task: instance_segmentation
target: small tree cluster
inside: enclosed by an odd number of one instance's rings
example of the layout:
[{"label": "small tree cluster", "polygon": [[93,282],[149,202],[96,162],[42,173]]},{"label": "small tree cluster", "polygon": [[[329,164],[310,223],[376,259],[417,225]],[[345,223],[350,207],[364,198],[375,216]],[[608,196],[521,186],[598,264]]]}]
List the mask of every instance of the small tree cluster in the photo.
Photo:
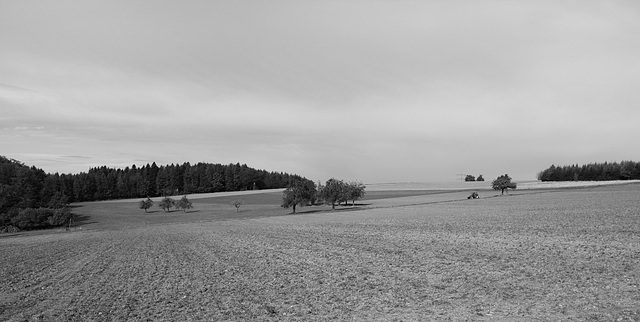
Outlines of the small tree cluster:
[{"label": "small tree cluster", "polygon": [[[166,212],[170,212],[170,209],[174,207],[178,209],[182,209],[185,213],[189,209],[193,208],[192,203],[185,195],[180,200],[176,201],[169,197],[164,197],[160,202],[158,206]],[[146,199],[139,202],[139,209],[144,209],[146,213],[147,210],[153,206],[154,202],[149,198]]]},{"label": "small tree cluster", "polygon": [[333,178],[330,178],[320,192],[320,198],[324,200],[326,204],[331,204],[333,209],[335,209],[335,205],[345,201],[345,206],[350,199],[355,206],[355,200],[362,198],[365,194],[365,190],[366,186],[359,182],[354,181],[346,183],[344,181]]},{"label": "small tree cluster", "polygon": [[476,178],[475,176],[471,175],[466,175],[465,179],[463,180],[466,182],[480,181],[484,181],[483,175],[481,174]]},{"label": "small tree cluster", "polygon": [[355,206],[355,201],[365,196],[365,190],[366,186],[360,182],[356,182],[354,181],[346,184],[345,195],[344,194],[345,202],[346,205],[346,201],[351,200],[352,202],[352,206]]},{"label": "small tree cluster", "polygon": [[343,191],[345,186],[343,181],[332,178],[327,180],[324,187],[320,192],[321,198],[328,204],[332,204],[332,210],[335,209],[335,205],[341,201],[344,193]]}]

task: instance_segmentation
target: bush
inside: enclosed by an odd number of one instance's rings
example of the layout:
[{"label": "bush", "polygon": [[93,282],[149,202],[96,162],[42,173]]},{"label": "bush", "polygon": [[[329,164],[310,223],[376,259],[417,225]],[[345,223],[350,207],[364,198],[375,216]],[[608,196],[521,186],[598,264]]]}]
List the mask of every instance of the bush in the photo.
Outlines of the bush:
[{"label": "bush", "polygon": [[68,208],[64,207],[66,208],[55,209],[55,210],[52,216],[48,217],[48,222],[50,226],[61,226],[67,224],[72,217],[72,215]]},{"label": "bush", "polygon": [[60,209],[65,208],[67,207],[69,203],[68,199],[70,199],[66,195],[60,192],[56,192],[48,204],[48,208],[56,209]]},{"label": "bush", "polygon": [[0,226],[0,233],[15,233],[20,231],[21,230],[16,227],[11,225],[7,226]]},{"label": "bush", "polygon": [[8,212],[4,213],[0,213],[0,227],[3,227],[11,225],[11,219],[16,216],[17,216],[19,210],[17,208],[13,208],[8,210]]},{"label": "bush", "polygon": [[19,210],[18,215],[11,218],[11,224],[21,229],[32,229],[41,228],[49,225],[48,222],[48,217],[53,216],[53,209],[45,208],[27,208]]}]

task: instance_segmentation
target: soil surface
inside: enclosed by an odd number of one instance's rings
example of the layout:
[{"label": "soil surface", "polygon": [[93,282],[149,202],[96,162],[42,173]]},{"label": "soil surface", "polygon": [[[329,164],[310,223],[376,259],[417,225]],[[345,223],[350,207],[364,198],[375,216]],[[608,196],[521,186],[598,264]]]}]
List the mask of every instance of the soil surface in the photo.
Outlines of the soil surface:
[{"label": "soil surface", "polygon": [[239,213],[231,203],[238,195],[205,197],[193,200],[194,208],[188,212],[174,211],[167,213],[155,207],[149,214],[137,208],[136,201],[100,202],[73,205],[77,225],[70,230],[63,229],[0,235],[0,320],[5,321],[324,321],[328,320],[385,321],[640,321],[640,184],[578,189],[514,191],[502,197],[492,192],[473,200],[466,199],[470,191],[372,192],[353,206],[340,206],[333,212],[329,206],[303,207],[297,215],[280,207],[281,191],[245,195]]}]

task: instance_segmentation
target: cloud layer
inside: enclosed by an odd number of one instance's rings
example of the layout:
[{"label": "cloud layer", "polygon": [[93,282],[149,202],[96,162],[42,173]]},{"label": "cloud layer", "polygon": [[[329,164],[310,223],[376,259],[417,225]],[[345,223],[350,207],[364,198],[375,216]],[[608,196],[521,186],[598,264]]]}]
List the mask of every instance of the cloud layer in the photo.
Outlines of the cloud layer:
[{"label": "cloud layer", "polygon": [[55,172],[77,172],[103,165],[122,167],[136,163],[239,162],[268,170],[294,172],[318,181],[334,177],[370,182],[455,180],[457,173],[483,174],[488,179],[507,172],[516,179],[531,179],[548,165],[627,160],[640,160],[640,152],[632,147],[640,132],[640,98],[635,90],[640,84],[640,9],[631,1],[561,1],[466,1],[420,2],[401,1],[309,2],[172,2],[15,2],[3,2],[0,12],[0,108],[0,143],[3,155]]}]

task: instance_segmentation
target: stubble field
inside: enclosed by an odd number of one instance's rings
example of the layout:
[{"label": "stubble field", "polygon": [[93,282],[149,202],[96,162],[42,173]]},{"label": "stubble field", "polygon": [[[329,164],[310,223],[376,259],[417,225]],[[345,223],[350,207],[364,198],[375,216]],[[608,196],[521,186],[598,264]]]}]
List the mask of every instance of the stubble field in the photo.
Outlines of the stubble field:
[{"label": "stubble field", "polygon": [[216,321],[223,320],[324,321],[328,320],[385,321],[485,321],[639,321],[640,315],[640,184],[580,189],[521,191],[508,196],[466,200],[467,192],[373,192],[350,212],[347,206],[331,213],[328,207],[303,208],[300,215],[281,215],[287,212],[277,206],[279,193],[248,197],[239,214],[227,201],[215,198],[195,200],[193,212],[144,213],[133,203],[93,203],[76,206],[73,211],[81,214],[80,229],[0,236],[0,320],[17,321]]}]

